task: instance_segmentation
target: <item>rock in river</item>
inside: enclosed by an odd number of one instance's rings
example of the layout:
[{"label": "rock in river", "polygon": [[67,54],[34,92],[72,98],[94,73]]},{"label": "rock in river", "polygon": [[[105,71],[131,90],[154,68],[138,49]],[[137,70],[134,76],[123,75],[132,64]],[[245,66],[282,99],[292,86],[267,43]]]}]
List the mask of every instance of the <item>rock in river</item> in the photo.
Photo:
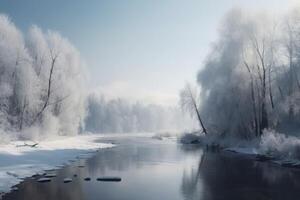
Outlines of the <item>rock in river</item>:
[{"label": "rock in river", "polygon": [[62,181],[65,183],[73,182],[72,181],[72,179],[70,178],[66,178]]},{"label": "rock in river", "polygon": [[50,178],[39,178],[37,181],[41,183],[48,182],[52,181],[51,180]]},{"label": "rock in river", "polygon": [[120,182],[122,179],[119,177],[101,177],[97,178],[97,181],[103,181],[116,182]]}]

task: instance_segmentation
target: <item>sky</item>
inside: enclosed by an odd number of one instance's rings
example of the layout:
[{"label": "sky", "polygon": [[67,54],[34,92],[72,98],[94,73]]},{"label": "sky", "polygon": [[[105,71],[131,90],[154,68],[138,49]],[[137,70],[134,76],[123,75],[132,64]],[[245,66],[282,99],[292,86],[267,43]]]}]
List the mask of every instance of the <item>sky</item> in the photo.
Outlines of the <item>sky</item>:
[{"label": "sky", "polygon": [[114,98],[118,97],[164,105],[176,105],[178,100],[178,93],[187,81],[196,83],[196,75],[203,65],[206,56],[209,52],[211,44],[218,38],[218,29],[221,19],[230,9],[240,7],[246,10],[270,10],[276,12],[286,9],[295,4],[296,0],[157,0],[63,0],[0,0],[0,13],[7,14],[16,25],[24,32],[28,31],[29,27],[34,24],[39,26],[45,30],[55,30],[71,41],[80,52],[86,64],[88,75],[88,89],[92,92],[104,94],[108,98]]}]

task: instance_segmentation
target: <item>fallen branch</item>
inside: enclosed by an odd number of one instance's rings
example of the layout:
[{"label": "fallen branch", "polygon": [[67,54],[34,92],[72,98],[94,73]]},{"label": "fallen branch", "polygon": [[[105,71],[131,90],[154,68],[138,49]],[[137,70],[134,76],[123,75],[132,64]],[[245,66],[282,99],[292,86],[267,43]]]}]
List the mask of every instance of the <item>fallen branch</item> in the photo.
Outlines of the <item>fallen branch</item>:
[{"label": "fallen branch", "polygon": [[26,147],[26,146],[34,148],[35,147],[39,144],[38,143],[30,144],[24,143],[24,145],[16,145],[16,147]]}]

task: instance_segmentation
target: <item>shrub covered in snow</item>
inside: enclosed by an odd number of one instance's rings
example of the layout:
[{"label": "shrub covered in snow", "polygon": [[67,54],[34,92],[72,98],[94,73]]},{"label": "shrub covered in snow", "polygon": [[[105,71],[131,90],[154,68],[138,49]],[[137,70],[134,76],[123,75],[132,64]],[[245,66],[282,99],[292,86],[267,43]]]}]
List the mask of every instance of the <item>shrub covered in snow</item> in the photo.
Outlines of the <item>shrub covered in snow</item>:
[{"label": "shrub covered in snow", "polygon": [[272,130],[264,130],[264,132],[262,136],[261,137],[261,141],[259,147],[259,151],[261,154],[265,154],[274,156],[278,158],[287,159],[300,159],[300,140],[298,137],[292,136],[288,136],[284,134],[278,133],[276,131]]}]

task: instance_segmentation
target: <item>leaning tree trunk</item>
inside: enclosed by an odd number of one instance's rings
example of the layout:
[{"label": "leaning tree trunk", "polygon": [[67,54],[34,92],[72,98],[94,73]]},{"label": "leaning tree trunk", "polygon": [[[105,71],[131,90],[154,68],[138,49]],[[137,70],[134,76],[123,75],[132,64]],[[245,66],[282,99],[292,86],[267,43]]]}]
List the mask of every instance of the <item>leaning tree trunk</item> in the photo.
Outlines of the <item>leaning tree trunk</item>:
[{"label": "leaning tree trunk", "polygon": [[[192,101],[195,111],[197,115],[197,117],[201,127],[202,127],[202,129],[205,135],[207,134],[207,131],[204,125],[199,112],[196,102],[194,97],[192,95]],[[192,94],[192,92],[190,91],[191,96]]]}]

